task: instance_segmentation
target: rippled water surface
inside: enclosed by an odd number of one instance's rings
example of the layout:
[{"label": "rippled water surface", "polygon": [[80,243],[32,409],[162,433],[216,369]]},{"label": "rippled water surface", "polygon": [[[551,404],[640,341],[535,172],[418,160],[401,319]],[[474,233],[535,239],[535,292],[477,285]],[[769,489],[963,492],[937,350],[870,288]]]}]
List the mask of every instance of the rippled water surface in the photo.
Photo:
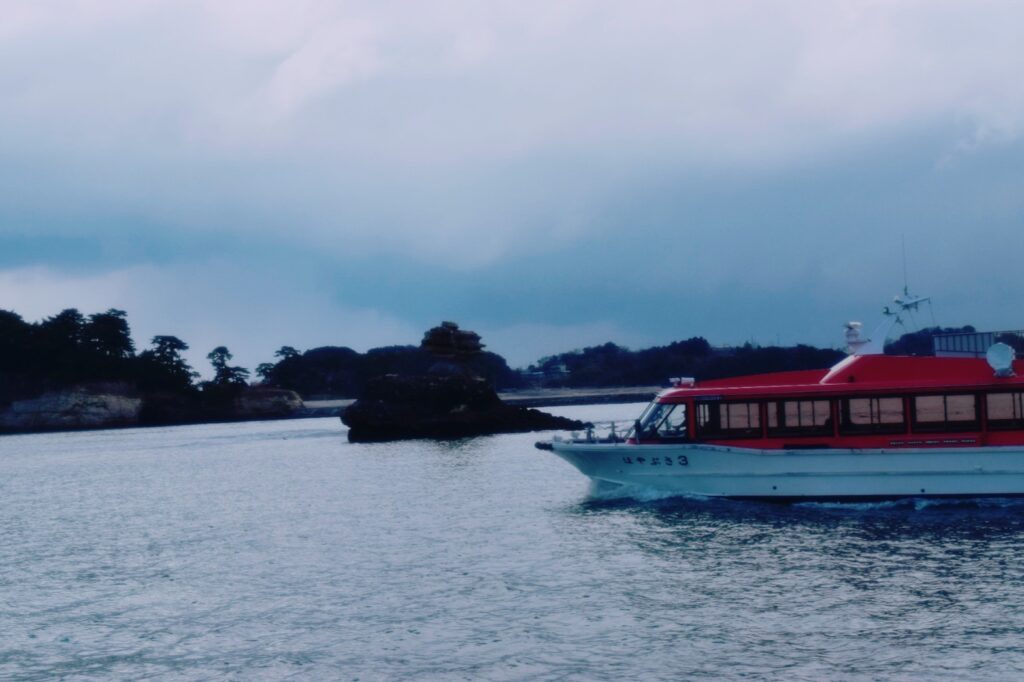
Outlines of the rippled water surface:
[{"label": "rippled water surface", "polygon": [[[947,505],[793,506],[672,499],[595,499],[583,477],[556,457],[532,448],[536,433],[446,442],[350,445],[336,419],[0,437],[0,678],[331,679],[598,679],[765,678],[788,679],[1015,679],[1024,671],[1024,503],[996,502]],[[592,419],[635,416],[639,406],[566,407],[561,413]]]}]

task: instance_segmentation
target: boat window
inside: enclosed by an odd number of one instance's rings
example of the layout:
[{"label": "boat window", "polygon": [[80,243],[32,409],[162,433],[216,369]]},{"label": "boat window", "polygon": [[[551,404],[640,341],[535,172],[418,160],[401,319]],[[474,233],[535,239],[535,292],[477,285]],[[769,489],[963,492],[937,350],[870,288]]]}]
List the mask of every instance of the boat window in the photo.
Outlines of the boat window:
[{"label": "boat window", "polygon": [[831,435],[832,431],[831,410],[830,400],[787,400],[767,402],[766,422],[769,436]]},{"label": "boat window", "polygon": [[678,438],[687,436],[687,406],[684,404],[677,404],[666,416],[658,428],[658,433],[661,437],[670,438]]},{"label": "boat window", "polygon": [[669,412],[671,412],[674,405],[663,403],[652,403],[641,417],[640,421],[642,428],[642,433],[653,435]]},{"label": "boat window", "polygon": [[640,421],[642,426],[641,437],[681,438],[687,436],[687,405],[681,404],[653,403],[643,414]]},{"label": "boat window", "polygon": [[942,395],[914,396],[913,401],[913,427],[916,432],[954,431],[968,431],[980,428],[976,397],[972,394],[958,394],[956,395]]},{"label": "boat window", "polygon": [[865,433],[903,433],[905,429],[904,403],[901,397],[865,397],[863,398],[849,398],[840,400],[840,424],[842,433],[856,434]]},{"label": "boat window", "polygon": [[662,404],[655,401],[653,401],[647,405],[637,420],[642,424],[648,423],[648,418],[651,413],[655,410],[660,408]]},{"label": "boat window", "polygon": [[1024,429],[1024,392],[1006,392],[1004,393],[991,393],[987,395],[986,400],[988,428],[993,430]]},{"label": "boat window", "polygon": [[697,420],[698,434],[704,438],[760,437],[761,431],[760,403],[752,402],[700,402],[697,406]]}]

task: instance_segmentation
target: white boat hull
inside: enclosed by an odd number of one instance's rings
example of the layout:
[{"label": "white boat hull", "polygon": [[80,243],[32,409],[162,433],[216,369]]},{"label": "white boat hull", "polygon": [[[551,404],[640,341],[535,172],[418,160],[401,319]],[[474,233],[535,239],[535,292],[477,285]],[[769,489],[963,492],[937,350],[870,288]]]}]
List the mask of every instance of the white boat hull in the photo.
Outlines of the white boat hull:
[{"label": "white boat hull", "polygon": [[833,500],[888,499],[910,497],[1004,497],[1024,495],[1024,446],[869,450],[830,449],[786,450],[763,450],[700,444],[646,445],[554,442],[550,445],[553,452],[597,482],[648,488],[682,495],[789,500]]}]

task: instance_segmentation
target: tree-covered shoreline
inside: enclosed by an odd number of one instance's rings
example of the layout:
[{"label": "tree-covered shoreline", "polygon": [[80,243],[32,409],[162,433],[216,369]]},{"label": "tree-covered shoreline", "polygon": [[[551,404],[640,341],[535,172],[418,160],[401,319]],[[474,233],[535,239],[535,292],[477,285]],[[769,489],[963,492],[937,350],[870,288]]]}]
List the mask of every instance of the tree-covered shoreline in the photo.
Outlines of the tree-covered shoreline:
[{"label": "tree-covered shoreline", "polygon": [[209,356],[215,371],[213,380],[198,382],[199,376],[181,354],[190,347],[178,337],[168,335],[153,336],[148,349],[137,352],[125,311],[117,309],[86,315],[72,308],[37,322],[28,322],[12,311],[0,310],[0,402],[72,387],[97,384],[121,386],[122,390],[178,394],[213,393],[233,387],[243,387],[248,373],[241,368],[228,367],[226,361],[232,357],[225,347],[214,349]]},{"label": "tree-covered shoreline", "polygon": [[[361,353],[345,346],[324,346],[301,351],[288,345],[278,349],[273,360],[256,366],[257,382],[250,383],[250,370],[231,364],[232,354],[226,346],[217,346],[207,355],[213,370],[212,379],[203,381],[182,355],[190,346],[176,335],[155,335],[145,349],[137,350],[125,311],[114,309],[86,315],[73,308],[36,322],[29,322],[13,311],[0,310],[0,406],[75,387],[146,397],[142,420],[148,424],[229,418],[239,399],[247,391],[275,389],[293,391],[305,398],[357,397],[371,379],[388,374],[411,375],[425,374],[437,359],[421,346],[387,346]],[[586,388],[665,384],[672,376],[692,376],[700,380],[740,375],[826,367],[843,358],[843,351],[807,345],[716,347],[700,336],[636,351],[610,343],[545,357],[525,370],[513,370],[499,354],[481,351],[467,360],[470,369],[500,391],[528,387]],[[930,352],[931,335],[941,332],[974,331],[972,327],[927,329],[907,334],[887,346],[889,352],[924,354]]]},{"label": "tree-covered shoreline", "polygon": [[125,312],[117,309],[86,315],[73,308],[36,322],[29,322],[13,311],[0,310],[0,430],[30,430],[113,424],[153,425],[285,416],[293,405],[302,405],[296,396],[293,400],[287,394],[248,386],[248,370],[228,364],[232,356],[226,346],[213,349],[208,356],[214,371],[213,378],[203,382],[182,355],[190,346],[175,335],[156,335],[150,341],[150,346],[138,352]]}]

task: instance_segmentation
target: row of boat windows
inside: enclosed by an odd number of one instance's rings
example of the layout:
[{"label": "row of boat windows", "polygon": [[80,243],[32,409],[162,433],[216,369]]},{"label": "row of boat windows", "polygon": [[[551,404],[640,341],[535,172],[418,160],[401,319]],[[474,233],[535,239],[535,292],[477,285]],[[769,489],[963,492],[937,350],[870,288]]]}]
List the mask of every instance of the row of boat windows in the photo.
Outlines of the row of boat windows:
[{"label": "row of boat windows", "polygon": [[[988,430],[1024,429],[1024,392],[1002,392],[983,394],[953,394],[937,395],[840,398],[836,399],[755,401],[748,402],[700,401],[696,402],[696,429],[698,438],[762,437],[762,421],[767,436],[833,436],[833,418],[838,418],[838,432],[842,435],[905,433],[908,419],[914,432],[973,431],[981,429],[981,407],[984,406]],[[642,418],[642,434],[664,438],[686,437],[687,433],[687,405],[654,403]]]}]

